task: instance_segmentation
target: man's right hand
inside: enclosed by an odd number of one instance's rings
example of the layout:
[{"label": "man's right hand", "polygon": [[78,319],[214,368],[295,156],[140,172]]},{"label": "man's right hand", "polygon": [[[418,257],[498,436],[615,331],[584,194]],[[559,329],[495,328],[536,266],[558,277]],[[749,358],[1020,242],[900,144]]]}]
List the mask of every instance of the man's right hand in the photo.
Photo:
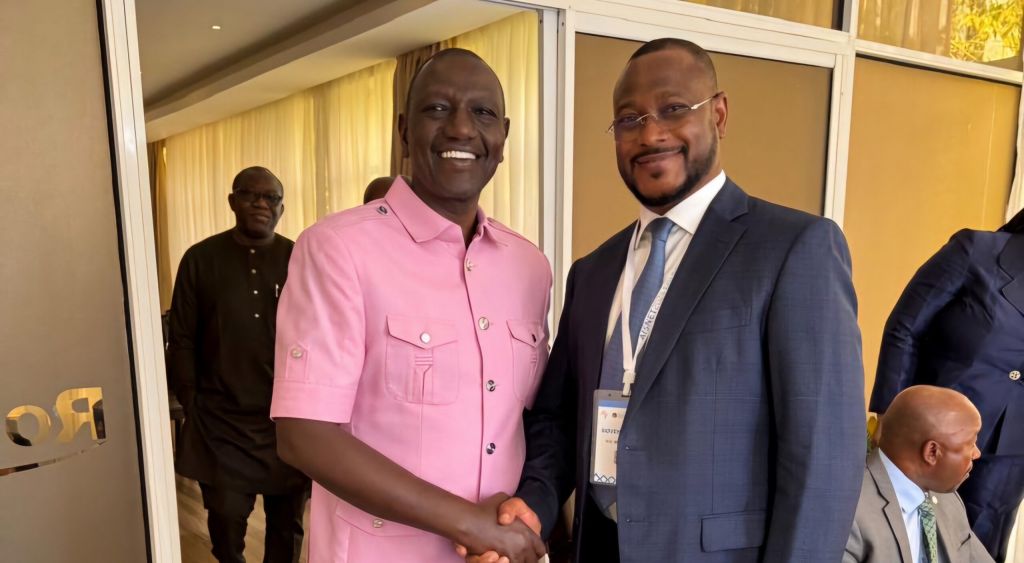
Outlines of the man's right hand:
[{"label": "man's right hand", "polygon": [[[539,518],[520,497],[506,497],[497,508],[497,522],[504,526],[510,526],[518,520],[532,530],[534,534],[539,535],[541,531],[541,524]],[[456,550],[459,555],[466,558],[467,563],[508,563],[509,559],[492,550],[478,555],[471,555],[463,545],[457,545]]]},{"label": "man's right hand", "polygon": [[503,494],[499,494],[482,501],[478,506],[479,514],[459,527],[464,531],[456,540],[458,553],[474,563],[536,563],[546,552],[546,548],[539,536],[540,521],[521,499],[509,497]]}]

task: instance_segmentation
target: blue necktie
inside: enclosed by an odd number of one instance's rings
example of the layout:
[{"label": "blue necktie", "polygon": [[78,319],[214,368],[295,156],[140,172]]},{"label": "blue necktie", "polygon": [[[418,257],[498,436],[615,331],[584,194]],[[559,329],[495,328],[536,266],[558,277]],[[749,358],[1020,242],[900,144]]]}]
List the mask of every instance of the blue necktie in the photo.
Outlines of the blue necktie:
[{"label": "blue necktie", "polygon": [[[634,287],[630,304],[630,335],[635,348],[642,323],[663,283],[666,258],[666,243],[673,224],[668,218],[657,218],[648,225],[647,231],[651,236],[651,249],[645,265]],[[610,339],[606,346],[602,364],[599,389],[622,390],[623,376],[622,317],[620,313]],[[607,516],[616,519],[616,514],[613,506],[616,499],[615,487],[605,486],[595,486],[591,489],[598,504]]]},{"label": "blue necktie", "polygon": [[[673,224],[668,218],[659,218],[649,223],[647,230],[651,235],[651,249],[645,265],[633,289],[630,307],[630,335],[635,348],[642,323],[663,282],[666,259],[665,251],[667,239]],[[623,382],[622,339],[621,314],[620,314],[604,354],[599,388],[604,389],[621,389]]]}]

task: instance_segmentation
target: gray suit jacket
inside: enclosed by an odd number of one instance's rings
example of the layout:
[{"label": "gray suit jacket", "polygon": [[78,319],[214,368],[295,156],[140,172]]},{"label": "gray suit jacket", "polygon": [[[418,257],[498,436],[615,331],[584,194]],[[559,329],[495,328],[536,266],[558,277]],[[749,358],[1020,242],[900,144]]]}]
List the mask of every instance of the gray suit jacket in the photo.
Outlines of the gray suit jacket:
[{"label": "gray suit jacket", "polygon": [[[879,454],[876,450],[868,458],[859,502],[853,526],[846,547],[843,563],[917,563],[912,560],[907,532],[894,488]],[[970,529],[963,502],[955,492],[947,494],[937,494],[936,517],[941,554],[948,563],[992,563],[993,559]]]}]

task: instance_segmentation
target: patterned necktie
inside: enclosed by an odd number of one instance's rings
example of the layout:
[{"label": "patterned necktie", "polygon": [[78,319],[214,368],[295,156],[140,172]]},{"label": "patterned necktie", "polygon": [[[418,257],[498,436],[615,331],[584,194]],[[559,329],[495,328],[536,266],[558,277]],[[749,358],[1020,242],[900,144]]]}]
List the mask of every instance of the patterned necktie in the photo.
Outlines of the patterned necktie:
[{"label": "patterned necktie", "polygon": [[929,563],[938,563],[938,550],[936,521],[934,507],[928,498],[918,507],[921,526],[927,550]]},{"label": "patterned necktie", "polygon": [[[662,285],[666,260],[665,252],[667,239],[673,224],[668,218],[657,218],[648,225],[647,230],[652,236],[650,253],[639,278],[633,289],[630,307],[630,337],[635,348],[642,322]],[[599,387],[603,389],[621,389],[623,382],[622,339],[621,313],[606,348],[603,360]]]},{"label": "patterned necktie", "polygon": [[[666,259],[665,250],[668,235],[673,225],[669,219],[657,218],[648,225],[647,230],[652,236],[650,253],[632,293],[630,316],[631,339],[635,347],[642,322],[661,286],[663,280]],[[623,389],[623,356],[621,314],[620,314],[604,352],[599,385],[599,389],[618,390]],[[592,494],[605,515],[617,521],[615,486],[595,486],[591,488]]]}]

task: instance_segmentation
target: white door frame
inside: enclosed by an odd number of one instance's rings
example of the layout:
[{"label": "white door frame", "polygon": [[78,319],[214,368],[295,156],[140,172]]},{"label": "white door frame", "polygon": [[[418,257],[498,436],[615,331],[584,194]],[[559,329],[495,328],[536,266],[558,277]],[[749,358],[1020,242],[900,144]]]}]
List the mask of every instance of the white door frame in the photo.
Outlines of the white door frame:
[{"label": "white door frame", "polygon": [[181,559],[168,403],[156,267],[156,256],[142,100],[135,8],[134,0],[102,0],[102,28],[108,74],[115,168],[114,173],[120,207],[128,303],[128,334],[132,352],[132,366],[135,382],[139,438],[151,561],[163,563],[179,563]]}]

